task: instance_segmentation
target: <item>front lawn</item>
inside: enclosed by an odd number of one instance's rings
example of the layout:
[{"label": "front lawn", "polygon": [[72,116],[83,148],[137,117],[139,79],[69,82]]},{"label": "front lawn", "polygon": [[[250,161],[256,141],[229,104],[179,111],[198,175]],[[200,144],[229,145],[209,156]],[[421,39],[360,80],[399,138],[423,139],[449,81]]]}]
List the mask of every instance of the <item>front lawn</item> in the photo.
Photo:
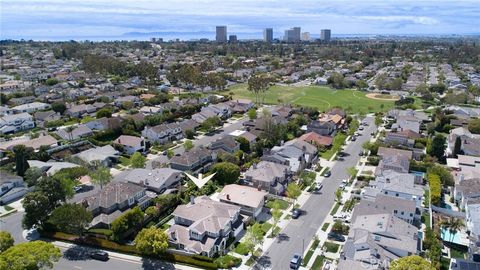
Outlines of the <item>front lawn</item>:
[{"label": "front lawn", "polygon": [[329,242],[325,242],[323,246],[323,249],[327,252],[333,253],[337,253],[340,247],[340,245],[335,243]]},{"label": "front lawn", "polygon": [[279,204],[280,208],[280,209],[285,210],[289,207],[290,204],[287,201],[279,199],[268,199],[265,205],[268,208],[273,208],[273,205],[276,201]]},{"label": "front lawn", "polygon": [[321,230],[326,232],[330,224],[331,223],[324,223],[321,229],[323,229]]},{"label": "front lawn", "polygon": [[336,203],[330,214],[330,215],[334,216],[332,215],[335,215],[338,210],[340,206],[340,205],[337,201]]},{"label": "front lawn", "polygon": [[318,255],[315,260],[312,266],[311,270],[321,270],[321,268],[323,265],[324,259],[325,261],[325,257],[321,255]]}]

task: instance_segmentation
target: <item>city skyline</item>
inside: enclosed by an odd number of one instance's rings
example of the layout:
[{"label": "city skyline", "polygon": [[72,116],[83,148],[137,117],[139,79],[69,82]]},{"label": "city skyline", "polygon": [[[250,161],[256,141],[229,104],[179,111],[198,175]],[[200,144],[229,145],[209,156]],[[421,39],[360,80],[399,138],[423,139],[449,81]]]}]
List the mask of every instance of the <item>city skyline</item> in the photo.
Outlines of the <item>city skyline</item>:
[{"label": "city skyline", "polygon": [[280,1],[259,2],[253,1],[220,1],[216,0],[192,1],[169,0],[160,2],[150,1],[117,1],[113,4],[103,0],[95,1],[69,1],[47,0],[40,2],[24,0],[13,1],[9,0],[2,0],[1,32],[2,39],[23,39],[46,40],[79,39],[95,38],[100,39],[131,39],[136,36],[151,37],[161,33],[168,39],[176,37],[185,40],[202,38],[215,39],[215,25],[227,25],[230,33],[236,34],[239,39],[261,39],[263,28],[273,28],[274,38],[282,38],[284,30],[299,25],[303,31],[311,33],[313,38],[319,37],[320,29],[332,29],[333,36],[338,35],[353,34],[406,35],[480,34],[480,29],[478,15],[480,11],[477,2],[472,0],[458,1],[444,1],[440,4],[434,1],[381,1],[375,0],[358,2],[345,0],[333,3],[325,1],[297,1],[290,2]]}]

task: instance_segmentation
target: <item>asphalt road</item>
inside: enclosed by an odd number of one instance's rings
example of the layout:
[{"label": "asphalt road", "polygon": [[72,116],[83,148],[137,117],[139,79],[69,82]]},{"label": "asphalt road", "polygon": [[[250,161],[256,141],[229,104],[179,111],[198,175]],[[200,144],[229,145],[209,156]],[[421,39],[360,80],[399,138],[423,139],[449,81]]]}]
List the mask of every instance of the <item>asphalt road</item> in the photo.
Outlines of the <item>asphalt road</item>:
[{"label": "asphalt road", "polygon": [[335,202],[335,192],[343,180],[349,177],[346,169],[356,165],[360,158],[359,153],[362,149],[362,144],[371,138],[370,133],[376,130],[373,117],[368,117],[364,120],[369,124],[355,142],[352,142],[342,151],[350,155],[344,157],[344,161],[337,161],[331,169],[332,175],[323,181],[323,188],[320,194],[313,194],[302,207],[304,214],[295,220],[291,220],[289,224],[283,229],[277,237],[277,241],[273,243],[260,259],[253,269],[289,269],[289,263],[292,257],[295,253],[302,254],[303,249],[306,249],[309,243],[316,233],[333,206]]},{"label": "asphalt road", "polygon": [[0,218],[0,230],[6,231],[10,233],[14,239],[14,240],[16,244],[21,243],[26,241],[22,235],[23,231],[22,224],[23,212],[17,212],[4,217]]},{"label": "asphalt road", "polygon": [[82,270],[98,270],[102,269],[123,270],[152,270],[157,269],[168,270],[172,270],[176,269],[174,265],[167,262],[147,259],[143,258],[139,260],[130,260],[130,259],[114,257],[110,256],[109,260],[104,262],[96,260],[90,258],[91,249],[87,247],[76,246],[68,249],[62,248],[63,256],[57,263],[55,263],[53,269],[60,270],[70,270],[75,269]]}]

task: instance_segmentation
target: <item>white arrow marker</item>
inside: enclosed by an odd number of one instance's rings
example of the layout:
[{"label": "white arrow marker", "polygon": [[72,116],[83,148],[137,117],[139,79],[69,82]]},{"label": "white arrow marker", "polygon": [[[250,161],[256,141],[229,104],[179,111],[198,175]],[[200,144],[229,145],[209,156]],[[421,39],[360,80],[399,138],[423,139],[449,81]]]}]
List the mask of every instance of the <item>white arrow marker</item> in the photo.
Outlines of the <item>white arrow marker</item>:
[{"label": "white arrow marker", "polygon": [[199,189],[203,187],[216,173],[214,173],[204,178],[203,179],[203,174],[200,173],[197,178],[187,173],[185,173],[189,179],[191,179],[194,183]]}]

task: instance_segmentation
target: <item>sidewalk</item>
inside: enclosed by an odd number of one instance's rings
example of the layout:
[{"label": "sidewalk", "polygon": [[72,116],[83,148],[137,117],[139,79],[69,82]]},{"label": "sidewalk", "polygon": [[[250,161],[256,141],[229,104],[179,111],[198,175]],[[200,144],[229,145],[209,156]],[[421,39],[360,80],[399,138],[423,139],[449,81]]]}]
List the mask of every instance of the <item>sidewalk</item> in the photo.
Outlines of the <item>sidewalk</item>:
[{"label": "sidewalk", "polygon": [[[142,263],[143,258],[138,256],[130,255],[104,250],[104,251],[108,253],[110,257],[118,259],[123,260]],[[53,241],[52,244],[57,247],[61,249],[67,249],[80,245],[58,241]],[[171,264],[176,268],[174,269],[185,270],[197,270],[201,268],[197,268],[179,264]],[[87,247],[81,246],[87,249],[98,250],[100,249]]]}]

